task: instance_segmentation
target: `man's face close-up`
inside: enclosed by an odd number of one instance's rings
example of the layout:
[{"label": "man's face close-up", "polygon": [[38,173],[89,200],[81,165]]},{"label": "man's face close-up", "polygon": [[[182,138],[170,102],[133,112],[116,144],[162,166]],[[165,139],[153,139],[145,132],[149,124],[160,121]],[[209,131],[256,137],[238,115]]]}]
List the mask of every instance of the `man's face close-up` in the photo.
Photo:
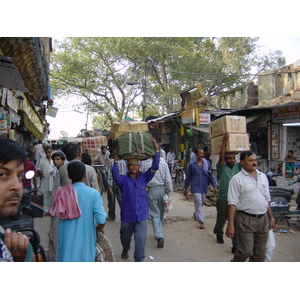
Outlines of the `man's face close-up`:
[{"label": "man's face close-up", "polygon": [[13,160],[6,164],[0,164],[0,216],[1,218],[10,216],[15,215],[17,211],[21,201],[23,192],[24,167],[22,163],[19,167],[18,164],[18,160]]},{"label": "man's face close-up", "polygon": [[128,168],[129,172],[133,174],[137,174],[139,171],[139,165],[129,164],[128,163]]},{"label": "man's face close-up", "polygon": [[235,165],[236,159],[235,161],[235,156],[230,156],[232,157],[225,157],[226,164],[231,168]]},{"label": "man's face close-up", "polygon": [[200,149],[198,149],[196,153],[196,155],[198,159],[202,159],[204,156],[204,151]]},{"label": "man's face close-up", "polygon": [[244,169],[249,172],[252,172],[256,170],[257,166],[257,158],[255,154],[248,156],[245,157],[243,161],[241,161],[242,164]]}]

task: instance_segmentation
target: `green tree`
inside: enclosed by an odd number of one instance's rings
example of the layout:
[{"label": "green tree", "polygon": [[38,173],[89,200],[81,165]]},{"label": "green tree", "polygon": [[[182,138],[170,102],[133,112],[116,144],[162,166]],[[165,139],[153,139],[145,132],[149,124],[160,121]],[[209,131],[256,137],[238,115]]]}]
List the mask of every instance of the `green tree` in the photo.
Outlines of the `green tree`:
[{"label": "green tree", "polygon": [[196,37],[163,37],[77,38],[67,38],[62,42],[55,44],[52,60],[51,83],[53,87],[54,95],[63,96],[72,94],[82,97],[90,106],[91,111],[107,119],[111,122],[122,120],[133,111],[137,111],[141,115],[140,102],[145,98],[147,106],[147,115],[160,115],[181,109],[179,92],[201,82],[204,94],[209,98],[253,80],[252,68],[260,72],[272,67],[281,67],[286,63],[280,51],[270,53],[264,56],[259,56],[256,43],[259,38],[241,37],[224,37],[218,38]]}]

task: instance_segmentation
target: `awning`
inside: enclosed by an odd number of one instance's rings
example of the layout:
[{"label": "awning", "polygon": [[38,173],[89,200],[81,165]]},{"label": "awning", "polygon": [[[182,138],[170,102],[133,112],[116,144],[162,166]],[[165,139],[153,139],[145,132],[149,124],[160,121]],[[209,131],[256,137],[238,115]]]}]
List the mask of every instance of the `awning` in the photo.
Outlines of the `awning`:
[{"label": "awning", "polygon": [[208,134],[209,132],[209,127],[204,125],[190,126],[185,125],[187,128],[203,132]]},{"label": "awning", "polygon": [[254,115],[252,116],[247,116],[246,119],[246,123],[249,123],[259,118],[260,117],[262,116],[260,115]]},{"label": "awning", "polygon": [[0,86],[4,87],[4,88],[16,90],[24,92],[28,92],[28,91],[25,86],[23,79],[19,71],[14,64],[12,59],[8,57],[0,55]]}]

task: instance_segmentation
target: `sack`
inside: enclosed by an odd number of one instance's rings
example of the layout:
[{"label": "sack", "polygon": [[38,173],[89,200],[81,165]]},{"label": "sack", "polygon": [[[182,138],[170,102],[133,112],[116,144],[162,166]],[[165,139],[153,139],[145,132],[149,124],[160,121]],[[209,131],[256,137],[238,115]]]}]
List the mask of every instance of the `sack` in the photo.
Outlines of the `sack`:
[{"label": "sack", "polygon": [[104,251],[97,242],[96,244],[96,255],[95,262],[105,262],[105,255]]},{"label": "sack", "polygon": [[104,234],[97,230],[97,234],[96,251],[96,256],[95,261],[98,262],[115,262],[114,251],[113,253],[113,248],[110,242]]},{"label": "sack", "polygon": [[272,258],[274,251],[276,247],[275,239],[273,229],[269,230],[269,235],[266,247],[266,259],[268,259],[270,261]]},{"label": "sack", "polygon": [[170,211],[173,207],[171,203],[171,198],[170,196],[166,194],[163,199],[164,205],[164,212],[167,213]]},{"label": "sack", "polygon": [[155,155],[155,150],[152,140],[151,142],[152,135],[148,133],[133,133],[125,133],[118,137],[116,142],[117,146],[118,155],[121,159],[125,159],[134,158],[141,160],[145,160]]}]

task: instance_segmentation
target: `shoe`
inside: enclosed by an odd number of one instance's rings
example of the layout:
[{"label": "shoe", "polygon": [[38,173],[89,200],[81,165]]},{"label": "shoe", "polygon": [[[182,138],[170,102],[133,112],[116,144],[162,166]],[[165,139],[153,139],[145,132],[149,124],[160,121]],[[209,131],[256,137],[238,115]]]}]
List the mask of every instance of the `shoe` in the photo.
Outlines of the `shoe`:
[{"label": "shoe", "polygon": [[128,259],[129,258],[128,251],[124,250],[123,249],[121,256],[122,259]]},{"label": "shoe", "polygon": [[108,221],[115,221],[115,219],[108,217],[105,219]]},{"label": "shoe", "polygon": [[200,223],[200,227],[198,228],[202,229],[205,229],[205,227],[204,223]]},{"label": "shoe", "polygon": [[158,239],[157,248],[163,248],[164,246],[164,238],[160,238]]},{"label": "shoe", "polygon": [[224,242],[224,240],[222,236],[218,235],[217,236],[217,243],[223,244]]},{"label": "shoe", "polygon": [[236,248],[234,247],[232,247],[231,252],[234,253],[236,252]]}]

